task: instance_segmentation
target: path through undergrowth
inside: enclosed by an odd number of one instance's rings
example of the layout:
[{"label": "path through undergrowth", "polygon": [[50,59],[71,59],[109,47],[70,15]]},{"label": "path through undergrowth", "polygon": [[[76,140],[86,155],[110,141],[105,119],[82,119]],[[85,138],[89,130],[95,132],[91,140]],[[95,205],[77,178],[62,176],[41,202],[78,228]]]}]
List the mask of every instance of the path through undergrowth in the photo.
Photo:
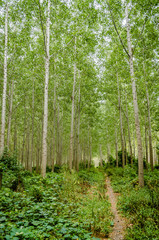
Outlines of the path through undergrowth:
[{"label": "path through undergrowth", "polygon": [[[107,190],[106,194],[108,197],[111,204],[111,209],[114,216],[114,226],[112,231],[109,235],[109,240],[123,240],[124,238],[124,233],[126,228],[126,224],[125,220],[119,213],[117,209],[117,194],[115,193],[114,192],[111,186],[109,178],[106,178],[106,184]],[[103,240],[108,240],[105,238],[100,238]]]}]

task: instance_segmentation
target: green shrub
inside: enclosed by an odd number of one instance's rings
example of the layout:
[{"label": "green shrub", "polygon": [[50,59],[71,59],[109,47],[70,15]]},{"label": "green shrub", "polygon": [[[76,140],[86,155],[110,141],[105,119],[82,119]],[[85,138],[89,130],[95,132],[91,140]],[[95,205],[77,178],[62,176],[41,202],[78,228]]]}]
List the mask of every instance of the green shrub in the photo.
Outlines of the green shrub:
[{"label": "green shrub", "polygon": [[159,232],[159,176],[159,172],[156,168],[152,173],[152,171],[146,170],[144,174],[145,184],[144,188],[139,188],[139,182],[136,169],[135,167],[131,168],[130,166],[125,166],[123,170],[121,170],[116,168],[111,170],[112,176],[111,174],[112,185],[115,191],[121,193],[119,200],[119,207],[122,212],[130,219],[131,219],[132,225],[131,227],[127,229],[127,234],[125,238],[127,240],[149,239],[158,240]]}]

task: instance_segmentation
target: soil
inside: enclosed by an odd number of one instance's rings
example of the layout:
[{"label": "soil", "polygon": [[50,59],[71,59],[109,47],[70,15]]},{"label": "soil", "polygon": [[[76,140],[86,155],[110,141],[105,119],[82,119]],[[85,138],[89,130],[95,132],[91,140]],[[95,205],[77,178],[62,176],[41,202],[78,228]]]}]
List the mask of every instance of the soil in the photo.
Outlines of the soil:
[{"label": "soil", "polygon": [[103,240],[124,240],[124,235],[126,227],[126,221],[120,214],[117,209],[117,196],[118,194],[114,192],[112,188],[110,182],[110,180],[107,176],[106,182],[106,186],[107,190],[106,194],[108,197],[111,204],[111,209],[114,216],[114,226],[112,231],[109,235],[109,238],[100,238]]}]

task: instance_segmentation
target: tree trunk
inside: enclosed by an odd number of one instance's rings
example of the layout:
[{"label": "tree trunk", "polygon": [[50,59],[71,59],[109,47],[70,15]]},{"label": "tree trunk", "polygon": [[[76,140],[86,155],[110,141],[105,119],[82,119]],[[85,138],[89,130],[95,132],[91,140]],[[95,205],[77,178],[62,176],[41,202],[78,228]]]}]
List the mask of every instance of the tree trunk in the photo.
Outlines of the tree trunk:
[{"label": "tree trunk", "polygon": [[136,157],[136,153],[135,149],[136,151],[135,140],[135,131],[133,131],[133,144],[134,150],[132,151],[134,151],[133,155],[134,153],[134,159]]},{"label": "tree trunk", "polygon": [[24,126],[23,137],[22,150],[21,163],[24,167],[24,153],[25,143],[26,129],[26,99],[25,97],[25,101],[24,105],[25,103],[24,110],[24,116],[25,114],[24,119]]},{"label": "tree trunk", "polygon": [[89,158],[90,166],[91,168],[92,160],[92,138],[90,138],[90,154]]},{"label": "tree trunk", "polygon": [[79,171],[79,167],[80,157],[80,137],[79,139],[80,133],[80,104],[81,98],[80,89],[80,85],[79,83],[79,87],[78,102],[78,119],[77,134],[77,145],[78,143],[77,150],[77,161],[76,170]]},{"label": "tree trunk", "polygon": [[6,1],[6,5],[5,20],[5,40],[4,57],[4,78],[3,89],[2,102],[2,106],[1,123],[1,130],[0,147],[0,156],[2,155],[4,150],[5,132],[5,124],[6,108],[6,100],[7,84],[7,59],[8,43],[8,1]]},{"label": "tree trunk", "polygon": [[145,155],[146,161],[146,165],[148,165],[148,145],[147,132],[147,126],[146,115],[145,118]]},{"label": "tree trunk", "polygon": [[57,139],[56,154],[56,164],[60,166],[60,127],[59,112],[59,105],[58,103],[57,110]]},{"label": "tree trunk", "polygon": [[50,57],[49,54],[50,36],[50,0],[48,0],[48,8],[47,12],[48,16],[47,15],[46,32],[46,48],[45,65],[45,83],[44,100],[44,108],[43,125],[43,133],[42,150],[42,162],[41,171],[42,177],[44,177],[46,176],[46,172],[47,156],[47,135],[48,117],[48,92],[49,74],[49,61]]},{"label": "tree trunk", "polygon": [[14,151],[18,150],[17,149],[17,128],[16,115],[15,117],[14,130]]},{"label": "tree trunk", "polygon": [[88,125],[88,154],[87,152],[88,158],[87,156],[88,160],[88,169],[90,169],[90,134],[89,130],[90,132],[89,127]]},{"label": "tree trunk", "polygon": [[100,154],[100,166],[102,167],[103,166],[102,159],[102,147],[100,143],[100,150],[99,148]]},{"label": "tree trunk", "polygon": [[76,109],[75,113],[75,117],[74,132],[74,137],[73,152],[73,163],[72,168],[75,169],[77,164],[77,157],[76,159],[77,153],[77,109]]},{"label": "tree trunk", "polygon": [[29,171],[32,172],[32,163],[34,167],[34,165],[35,165],[33,161],[33,156],[34,142],[34,118],[35,114],[34,101],[34,91],[35,91],[34,89],[35,85],[34,87],[35,82],[33,79],[33,85],[32,100],[32,130],[31,145],[31,149],[30,158],[29,167]]},{"label": "tree trunk", "polygon": [[73,156],[73,139],[74,135],[73,137],[74,133],[73,131],[74,129],[74,107],[75,97],[75,93],[76,77],[76,36],[75,38],[74,53],[74,78],[73,86],[72,97],[72,105],[71,120],[71,126],[70,141],[70,151],[69,166],[69,170],[73,169],[72,168]]},{"label": "tree trunk", "polygon": [[115,135],[116,149],[116,167],[118,167],[119,166],[118,161],[118,143],[117,134],[117,130],[115,128]]},{"label": "tree trunk", "polygon": [[8,121],[8,125],[7,138],[7,146],[9,150],[10,148],[10,137],[11,125],[12,113],[13,99],[14,85],[14,80],[13,78],[12,83],[10,87],[10,95],[9,93],[10,97],[9,106]]},{"label": "tree trunk", "polygon": [[129,164],[128,163],[127,153],[127,149],[126,136],[126,132],[124,128],[123,132],[124,138],[124,145],[125,159],[125,165]]},{"label": "tree trunk", "polygon": [[128,128],[128,132],[129,146],[130,153],[131,163],[132,167],[133,165],[133,155],[132,151],[131,136],[130,130],[129,117],[127,105],[127,93],[126,95],[126,115]]},{"label": "tree trunk", "polygon": [[127,33],[127,38],[129,54],[130,72],[132,84],[133,102],[134,106],[135,120],[135,125],[137,138],[138,150],[138,165],[139,183],[140,187],[143,187],[144,185],[144,179],[143,164],[143,160],[142,143],[141,136],[140,123],[139,119],[138,106],[137,95],[135,78],[134,74],[133,59],[132,48],[131,43],[130,32],[130,28],[128,16],[128,4],[126,7],[126,15]]},{"label": "tree trunk", "polygon": [[151,127],[151,123],[150,108],[149,94],[148,90],[147,83],[146,81],[146,93],[147,101],[148,117],[148,125],[149,141],[149,149],[150,163],[151,169],[153,172],[153,153],[152,140]]},{"label": "tree trunk", "polygon": [[120,91],[119,87],[118,72],[117,75],[117,81],[118,95],[118,103],[119,109],[120,121],[120,125],[121,139],[122,156],[122,165],[123,169],[125,165],[125,156],[124,152],[125,154],[124,149],[124,144],[123,129],[122,119],[121,104]]},{"label": "tree trunk", "polygon": [[86,169],[86,144],[84,139],[83,153],[83,160],[84,166]]},{"label": "tree trunk", "polygon": [[[56,153],[55,146],[56,146],[55,142],[56,128],[56,77],[55,75],[54,84],[54,105],[53,103],[54,110],[53,125],[53,149],[52,164],[52,172],[54,172],[55,154],[56,156],[55,151]],[[56,67],[55,69],[56,65],[54,68],[55,71]]]},{"label": "tree trunk", "polygon": [[[37,144],[37,151],[36,166],[36,173],[39,173],[40,171],[40,158],[41,154],[40,156],[41,141],[41,131],[39,131],[38,134],[38,138],[39,140]],[[40,123],[39,125],[39,130],[40,128]],[[39,142],[40,140],[40,144]]]}]

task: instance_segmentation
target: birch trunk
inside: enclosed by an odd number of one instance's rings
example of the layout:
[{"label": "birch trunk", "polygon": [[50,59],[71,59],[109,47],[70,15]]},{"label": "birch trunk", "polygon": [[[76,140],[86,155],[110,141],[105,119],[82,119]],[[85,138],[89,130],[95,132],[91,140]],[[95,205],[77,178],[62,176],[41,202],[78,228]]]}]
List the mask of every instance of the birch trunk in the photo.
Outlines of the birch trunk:
[{"label": "birch trunk", "polygon": [[87,156],[88,160],[88,169],[90,169],[90,134],[89,125],[88,127],[88,158]]},{"label": "birch trunk", "polygon": [[73,152],[73,161],[72,168],[75,169],[76,167],[77,157],[76,159],[77,153],[77,133],[76,135],[77,131],[77,110],[76,108],[75,114],[75,118],[74,122],[75,120],[74,129],[74,137]]},{"label": "birch trunk", "polygon": [[90,154],[89,158],[90,166],[91,168],[92,160],[92,136],[90,139]]},{"label": "birch trunk", "polygon": [[60,127],[59,112],[59,105],[58,103],[57,110],[57,139],[56,154],[56,164],[60,166]]},{"label": "birch trunk", "polygon": [[119,108],[120,122],[120,126],[121,140],[122,155],[122,165],[123,169],[125,165],[125,161],[124,146],[124,142],[123,131],[122,116],[121,107],[121,103],[120,92],[119,85],[118,72],[117,74],[117,81],[118,95],[118,104]]},{"label": "birch trunk", "polygon": [[147,101],[148,117],[148,125],[149,141],[149,151],[150,163],[151,169],[153,172],[153,154],[152,139],[151,127],[151,123],[150,108],[149,94],[148,90],[147,83],[146,81],[146,93]]},{"label": "birch trunk", "polygon": [[131,165],[133,165],[133,155],[132,151],[131,136],[130,130],[129,117],[127,105],[127,94],[126,96],[126,115],[128,128],[128,132],[129,146],[130,155],[131,161]]},{"label": "birch trunk", "polygon": [[46,32],[46,48],[45,65],[45,82],[44,99],[44,108],[43,125],[43,133],[42,150],[42,158],[41,171],[42,177],[44,177],[46,176],[46,172],[47,156],[47,135],[48,117],[48,92],[49,74],[49,61],[50,57],[49,54],[50,36],[50,0],[48,0],[48,8],[47,12],[48,16],[47,15]]},{"label": "birch trunk", "polygon": [[124,128],[123,132],[124,136],[124,145],[125,159],[125,164],[126,166],[128,162],[127,153],[127,149],[126,136],[126,132]]},{"label": "birch trunk", "polygon": [[34,142],[34,118],[35,114],[34,103],[34,90],[35,92],[34,87],[35,82],[33,79],[33,85],[32,100],[32,130],[31,145],[31,149],[30,158],[29,167],[29,171],[32,172],[32,163],[34,167],[35,164],[33,162],[33,156]]},{"label": "birch trunk", "polygon": [[17,120],[15,115],[14,131],[14,151],[18,150],[17,149],[17,121],[15,120]]},{"label": "birch trunk", "polygon": [[77,161],[76,170],[79,171],[79,167],[80,157],[80,137],[79,139],[80,133],[80,104],[81,98],[80,89],[80,85],[79,83],[79,88],[78,103],[78,119],[77,134],[77,146],[78,144],[77,149]]},{"label": "birch trunk", "polygon": [[[41,141],[41,131],[39,131],[38,134],[38,138],[39,140],[37,144],[37,151],[36,166],[36,173],[40,173],[40,158],[41,154],[40,156]],[[39,125],[39,130],[41,127],[39,123]],[[39,142],[40,140],[40,144]]]},{"label": "birch trunk", "polygon": [[116,167],[118,167],[118,143],[117,134],[117,130],[115,128],[115,135],[116,149]]},{"label": "birch trunk", "polygon": [[2,155],[4,150],[5,130],[5,124],[6,108],[6,100],[7,84],[7,59],[8,43],[8,3],[6,0],[6,4],[5,21],[5,40],[4,57],[4,79],[3,88],[2,103],[2,107],[1,124],[1,130],[0,147],[0,156]]},{"label": "birch trunk", "polygon": [[147,125],[146,116],[145,119],[145,155],[146,161],[146,165],[148,165],[148,145],[147,132]]},{"label": "birch trunk", "polygon": [[28,119],[27,123],[28,121],[27,128],[27,132],[26,147],[26,170],[29,170],[30,166],[29,167],[30,159],[30,132],[29,119]]},{"label": "birch trunk", "polygon": [[23,136],[22,151],[21,162],[24,167],[24,157],[25,157],[24,153],[25,143],[26,129],[26,97],[24,101],[25,101],[24,112],[25,110],[24,115],[25,115],[24,118],[24,127]]},{"label": "birch trunk", "polygon": [[76,77],[76,38],[75,36],[75,41],[74,50],[75,54],[73,55],[75,55],[74,66],[74,80],[73,84],[72,99],[72,105],[71,120],[71,126],[70,141],[70,151],[69,166],[69,170],[73,169],[72,168],[73,156],[73,140],[74,130],[73,132],[74,128],[74,107],[75,97],[75,93]]},{"label": "birch trunk", "polygon": [[146,90],[147,107],[148,113],[148,125],[149,141],[149,153],[150,163],[151,169],[153,172],[153,151],[152,142],[152,138],[151,123],[151,117],[150,108],[149,93],[147,83],[145,67],[145,63],[143,61],[143,68],[145,80]]},{"label": "birch trunk", "polygon": [[55,155],[55,144],[56,146],[55,141],[56,127],[56,77],[55,75],[54,84],[54,111],[53,126],[53,149],[52,164],[52,172],[54,172],[54,168],[55,158],[56,153]]},{"label": "birch trunk", "polygon": [[131,42],[130,32],[130,28],[128,16],[128,6],[126,6],[126,15],[127,33],[127,38],[129,54],[130,72],[132,84],[133,102],[134,106],[135,120],[135,125],[137,138],[138,150],[138,165],[139,183],[140,187],[143,187],[144,185],[144,180],[143,163],[143,158],[142,145],[141,134],[139,116],[138,105],[137,96],[136,85],[134,73],[133,58]]},{"label": "birch trunk", "polygon": [[10,97],[9,108],[8,120],[8,124],[7,139],[7,146],[9,150],[10,146],[10,135],[11,127],[12,113],[13,99],[14,85],[14,80],[12,80],[12,83],[10,87],[10,95],[9,93]]},{"label": "birch trunk", "polygon": [[136,156],[136,152],[135,139],[135,131],[133,131],[133,143],[134,151],[133,149],[134,153],[133,152],[134,155],[134,159]]}]

